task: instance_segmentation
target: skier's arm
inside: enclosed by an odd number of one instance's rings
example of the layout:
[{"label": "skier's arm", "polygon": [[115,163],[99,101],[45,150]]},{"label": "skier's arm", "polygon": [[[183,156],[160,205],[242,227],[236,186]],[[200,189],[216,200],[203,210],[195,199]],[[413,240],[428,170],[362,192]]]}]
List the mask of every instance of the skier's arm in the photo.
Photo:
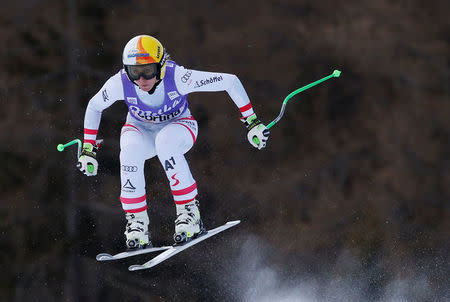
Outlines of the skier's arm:
[{"label": "skier's arm", "polygon": [[119,72],[117,74],[108,79],[108,80],[103,86],[90,100],[86,109],[84,121],[84,142],[87,143],[95,144],[96,137],[100,123],[103,110],[109,107],[118,100],[123,100],[123,92],[121,80]]},{"label": "skier's arm", "polygon": [[96,159],[96,154],[101,141],[96,140],[103,110],[109,107],[117,100],[123,99],[123,92],[120,74],[120,72],[109,79],[103,86],[90,100],[86,109],[84,121],[84,140],[82,152],[78,162],[78,166],[79,170],[88,176],[93,176],[97,175],[98,163]]},{"label": "skier's arm", "polygon": [[185,69],[183,66],[177,66],[175,72],[175,83],[180,93],[184,95],[195,92],[203,92],[226,91],[235,104],[240,110],[242,114],[242,117],[246,118],[254,113],[248,96],[242,84],[236,75],[225,73],[209,72]]},{"label": "skier's arm", "polygon": [[[257,118],[249,98],[241,82],[236,75],[224,73],[208,72],[186,69],[178,65],[175,71],[175,83],[180,93],[185,95],[190,93],[199,92],[226,91],[235,104],[239,109],[242,115],[241,119],[245,124],[249,131],[248,136],[249,142],[255,147],[259,149],[264,148],[270,132]],[[258,140],[254,140],[255,136]]]}]

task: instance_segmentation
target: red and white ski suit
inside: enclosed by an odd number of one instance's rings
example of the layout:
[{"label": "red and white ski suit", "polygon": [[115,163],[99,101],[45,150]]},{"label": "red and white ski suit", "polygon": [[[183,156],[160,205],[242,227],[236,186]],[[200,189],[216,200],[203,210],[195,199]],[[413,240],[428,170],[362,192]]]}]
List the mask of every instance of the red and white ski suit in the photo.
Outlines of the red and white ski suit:
[{"label": "red and white ski suit", "polygon": [[[176,204],[183,204],[192,201],[197,195],[197,184],[191,173],[184,154],[191,149],[196,140],[198,133],[198,124],[187,107],[179,115],[163,116],[164,112],[160,111],[152,114],[150,119],[142,118],[129,112],[121,132],[120,141],[121,191],[120,198],[124,211],[134,213],[145,211],[147,207],[147,195],[145,186],[144,163],[147,159],[157,156],[166,174]],[[173,77],[177,92],[183,96],[195,92],[226,91],[245,118],[254,113],[248,96],[239,79],[232,74],[209,72],[185,69],[184,67],[174,64],[174,72],[164,75]],[[95,143],[103,110],[119,100],[125,100],[122,78],[121,74],[122,70],[110,78],[106,82],[96,95],[90,100],[86,110],[84,124],[84,141]],[[164,86],[165,81],[161,81],[154,92],[150,94],[139,89],[138,85],[133,85],[136,93],[141,102],[147,106],[156,108],[163,103],[168,92]]]}]

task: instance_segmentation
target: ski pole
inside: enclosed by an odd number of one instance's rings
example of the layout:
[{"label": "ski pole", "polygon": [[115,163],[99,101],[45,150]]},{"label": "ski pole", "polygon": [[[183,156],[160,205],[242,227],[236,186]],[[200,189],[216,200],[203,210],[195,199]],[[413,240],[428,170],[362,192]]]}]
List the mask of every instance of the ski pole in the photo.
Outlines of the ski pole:
[{"label": "ski pole", "polygon": [[[282,104],[281,110],[279,114],[272,122],[267,125],[267,129],[269,129],[273,126],[281,119],[284,114],[286,105],[289,100],[295,95],[310,88],[323,82],[333,77],[339,77],[341,73],[342,72],[338,70],[334,70],[333,73],[323,78],[311,83],[304,86],[290,93],[284,100]],[[253,141],[257,144],[259,144],[259,139],[255,136],[254,138],[253,136]]]},{"label": "ski pole", "polygon": [[65,148],[75,144],[78,143],[78,159],[81,155],[82,143],[80,139],[75,139],[65,144],[58,144],[57,149],[58,151],[62,152]]}]

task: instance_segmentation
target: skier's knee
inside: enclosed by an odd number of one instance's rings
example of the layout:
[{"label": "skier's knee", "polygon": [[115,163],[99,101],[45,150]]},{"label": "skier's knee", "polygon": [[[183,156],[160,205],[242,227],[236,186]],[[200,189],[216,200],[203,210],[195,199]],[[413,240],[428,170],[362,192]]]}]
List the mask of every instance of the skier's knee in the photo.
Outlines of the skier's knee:
[{"label": "skier's knee", "polygon": [[121,146],[120,155],[120,160],[123,161],[127,159],[128,158],[139,159],[144,157],[142,153],[142,146],[141,146],[137,144],[128,144],[124,146]]}]

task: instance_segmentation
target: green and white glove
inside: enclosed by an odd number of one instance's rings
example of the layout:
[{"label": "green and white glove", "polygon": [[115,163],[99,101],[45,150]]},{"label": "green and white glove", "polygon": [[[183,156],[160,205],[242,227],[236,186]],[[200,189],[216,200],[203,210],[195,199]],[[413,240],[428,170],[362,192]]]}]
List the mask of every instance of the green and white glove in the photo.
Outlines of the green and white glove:
[{"label": "green and white glove", "polygon": [[97,174],[98,166],[98,162],[96,159],[96,154],[98,150],[100,144],[96,144],[95,146],[90,143],[84,143],[83,146],[81,154],[78,160],[77,167],[81,172],[88,176],[94,176]]},{"label": "green and white glove", "polygon": [[244,123],[248,130],[247,137],[251,145],[260,150],[265,147],[270,133],[270,131],[257,117],[255,113],[245,119],[241,117],[241,121]]}]

